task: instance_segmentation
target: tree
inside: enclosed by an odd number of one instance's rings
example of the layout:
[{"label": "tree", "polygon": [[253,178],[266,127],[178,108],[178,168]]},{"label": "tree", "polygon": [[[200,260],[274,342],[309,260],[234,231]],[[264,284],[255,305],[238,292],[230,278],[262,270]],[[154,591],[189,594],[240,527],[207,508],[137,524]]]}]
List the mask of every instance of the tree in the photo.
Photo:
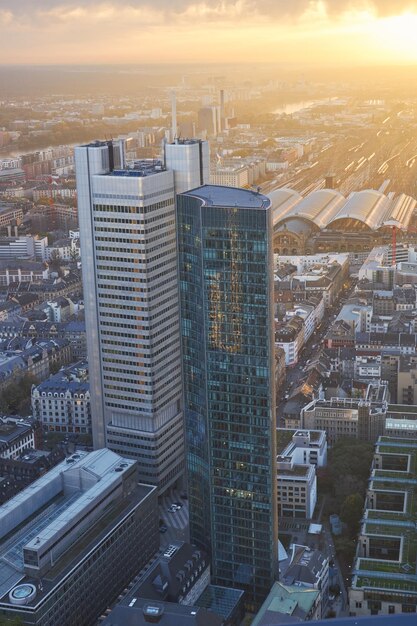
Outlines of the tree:
[{"label": "tree", "polygon": [[4,616],[0,616],[0,626],[23,626],[23,623],[22,618],[18,617],[20,616],[11,617],[9,618]]},{"label": "tree", "polygon": [[61,364],[58,362],[52,362],[49,369],[50,370],[50,374],[53,375],[57,373],[58,373],[61,368]]},{"label": "tree", "polygon": [[353,493],[347,496],[341,505],[340,514],[341,519],[346,523],[350,531],[351,535],[355,535],[357,532],[360,520],[362,516],[363,510],[363,499],[359,493]]},{"label": "tree", "polygon": [[48,263],[49,266],[52,271],[57,272],[60,277],[62,275],[62,271],[61,267],[63,262],[58,250],[54,249],[53,249],[50,255],[50,257]]},{"label": "tree", "polygon": [[369,442],[347,437],[338,440],[336,444],[332,447],[329,457],[328,470],[333,482],[333,487],[332,491],[336,499],[337,505],[340,506],[346,497],[351,494],[355,493],[359,494],[363,497],[366,491],[368,478],[373,457],[373,444]]},{"label": "tree", "polygon": [[25,374],[23,377],[16,381],[9,383],[5,389],[0,394],[0,409],[4,414],[19,415],[24,415],[30,413],[31,403],[31,389],[33,384],[38,384],[36,377],[31,374]]}]

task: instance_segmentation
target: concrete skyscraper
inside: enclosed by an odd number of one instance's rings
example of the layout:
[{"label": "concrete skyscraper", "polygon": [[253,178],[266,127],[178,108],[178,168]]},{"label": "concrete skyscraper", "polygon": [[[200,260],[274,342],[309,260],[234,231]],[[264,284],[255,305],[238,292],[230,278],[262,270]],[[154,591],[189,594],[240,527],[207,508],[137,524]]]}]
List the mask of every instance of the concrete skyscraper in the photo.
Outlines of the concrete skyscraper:
[{"label": "concrete skyscraper", "polygon": [[272,212],[270,200],[266,196],[242,189],[206,185],[177,196],[177,220],[179,252],[184,390],[191,541],[211,552],[214,583],[244,589],[254,607],[264,600],[277,574],[277,527],[274,360]]},{"label": "concrete skyscraper", "polygon": [[[140,161],[129,167],[125,167],[123,142],[97,142],[75,148],[77,183],[90,384],[94,448],[106,446],[114,451],[138,460],[140,481],[157,485],[161,492],[170,487],[182,476],[184,465],[184,424],[183,419],[175,209],[175,171],[176,166],[181,190],[196,186],[208,180],[208,166],[202,160],[208,153],[207,143],[183,142],[184,151],[170,152],[169,143],[166,147],[166,160],[172,169],[168,170],[163,162]],[[184,162],[193,164],[192,172],[188,175],[183,170]]]}]

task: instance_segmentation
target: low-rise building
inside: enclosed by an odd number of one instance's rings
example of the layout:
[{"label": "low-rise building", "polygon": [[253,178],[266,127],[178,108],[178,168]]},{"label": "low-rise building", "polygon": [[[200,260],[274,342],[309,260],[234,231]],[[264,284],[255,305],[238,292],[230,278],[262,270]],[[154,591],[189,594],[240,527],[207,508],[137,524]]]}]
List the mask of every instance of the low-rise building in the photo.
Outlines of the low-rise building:
[{"label": "low-rise building", "polygon": [[[177,620],[183,619],[186,621],[167,621],[168,624],[188,624],[187,617],[198,616],[197,624],[210,624],[209,617],[213,615],[214,623],[220,626],[240,626],[244,615],[243,604],[244,591],[217,586],[210,584],[210,560],[205,552],[190,544],[182,542],[174,542],[166,546],[164,550],[144,572],[138,574],[134,583],[131,583],[125,596],[111,612],[104,624],[122,624],[122,619],[129,620],[129,615],[138,623],[142,623],[136,611],[129,612],[128,608],[135,607],[139,598],[146,600],[146,606],[161,606],[161,618],[158,622],[164,624],[162,617],[170,615],[166,607],[170,605],[178,608],[174,612]],[[194,611],[182,612],[180,607],[194,607]],[[204,615],[207,621],[201,621]]]},{"label": "low-rise building", "polygon": [[131,599],[129,598],[122,601],[114,608],[106,619],[102,622],[103,626],[125,626],[131,624],[137,626],[147,626],[151,623],[156,623],[160,626],[207,626],[223,626],[224,622],[220,616],[208,610],[198,607],[191,607],[168,602],[155,601],[151,601],[138,597]]},{"label": "low-rise building", "polygon": [[354,378],[359,379],[364,381],[368,381],[372,379],[381,379],[381,355],[371,356],[365,356],[357,355],[355,359],[354,366]]},{"label": "low-rise building", "polygon": [[57,323],[46,321],[27,321],[14,319],[6,322],[0,322],[0,339],[10,339],[18,337],[35,340],[55,340],[59,339],[68,340],[71,350],[71,360],[75,361],[86,358],[87,354],[85,326],[85,322],[80,320],[74,320],[64,323]]},{"label": "low-rise building", "polygon": [[26,451],[35,448],[35,434],[32,425],[22,420],[17,421],[4,417],[0,419],[0,457],[4,459],[16,459]]},{"label": "low-rise building", "polygon": [[61,447],[57,446],[50,451],[31,449],[24,449],[22,453],[16,458],[5,458],[0,455],[0,475],[8,485],[8,489],[3,492],[0,498],[0,504],[14,496],[27,486],[36,480],[65,458],[65,455]]},{"label": "low-rise building", "polygon": [[286,428],[295,429],[303,428],[301,421],[301,412],[306,405],[316,398],[321,397],[323,389],[323,383],[325,378],[315,366],[304,374],[300,374],[300,381],[293,389],[289,398],[285,404],[282,411],[282,416],[284,420]]},{"label": "low-rise building", "polygon": [[290,367],[295,365],[298,363],[299,355],[304,344],[304,322],[302,318],[296,315],[288,321],[281,324],[276,324],[275,339],[275,345],[283,349],[285,353],[285,357],[286,365]]},{"label": "low-rise building", "polygon": [[299,586],[287,585],[280,582],[275,582],[269,594],[252,622],[252,626],[278,626],[282,624],[318,620],[321,616],[321,609],[320,592],[313,588],[303,588]]},{"label": "low-rise building", "polygon": [[302,545],[292,544],[290,547],[289,564],[284,564],[285,569],[280,574],[280,581],[286,585],[296,586],[305,589],[316,589],[319,593],[319,614],[317,614],[317,620],[324,616],[326,607],[328,602],[329,578],[329,558],[325,556],[318,550],[314,550],[308,547]]},{"label": "low-rise building", "polygon": [[331,398],[330,400],[316,399],[302,409],[301,414],[301,427],[307,429],[324,430],[327,434],[328,439],[331,444],[335,443],[339,438],[347,436],[369,441],[375,441],[384,431],[388,404],[387,399],[387,385],[382,383],[369,384],[364,398]]},{"label": "low-rise building", "polygon": [[46,249],[46,260],[48,261],[56,259],[62,261],[70,261],[79,255],[79,242],[74,238],[66,238],[55,241],[53,245],[48,245]]},{"label": "low-rise building", "polygon": [[15,224],[19,225],[23,219],[23,211],[21,207],[17,205],[10,203],[4,202],[0,202],[0,230],[8,226],[8,225]]},{"label": "low-rise building", "polygon": [[317,481],[315,469],[312,465],[304,465],[295,464],[291,456],[277,455],[278,511],[279,518],[285,517],[311,519],[313,516],[317,500]]},{"label": "low-rise building", "polygon": [[43,380],[49,376],[49,360],[47,351],[44,347],[35,344],[21,350],[4,350],[0,351],[0,390],[3,389],[11,383],[19,381],[23,376],[27,374],[32,376],[39,380]]},{"label": "low-rise building", "polygon": [[280,402],[281,396],[285,388],[286,380],[286,363],[285,352],[283,348],[276,346],[275,349],[275,377],[276,399],[277,404]]},{"label": "low-rise building", "polygon": [[37,386],[33,386],[31,397],[33,418],[40,422],[45,430],[57,432],[91,434],[91,410],[89,384],[85,374],[80,374],[77,370],[77,365],[60,372]]},{"label": "low-rise building", "polygon": [[59,323],[68,321],[74,312],[74,305],[71,300],[62,296],[60,296],[52,301],[46,302],[43,308],[47,314],[50,321],[57,322]]},{"label": "low-rise building", "polygon": [[327,465],[327,441],[326,432],[322,430],[300,430],[277,428],[277,449],[280,454],[287,456],[291,456],[296,464],[302,464],[313,465],[317,467],[323,467]]},{"label": "low-rise building", "polygon": [[349,592],[349,613],[354,616],[371,615],[394,615],[400,613],[416,613],[417,604],[416,553],[417,541],[416,537],[417,513],[416,501],[417,465],[417,443],[406,439],[394,439],[387,437],[380,437],[377,443],[366,497],[364,514],[360,529],[351,585]]},{"label": "low-rise building", "polygon": [[296,274],[292,274],[289,280],[291,290],[298,292],[307,300],[311,295],[320,294],[323,298],[326,309],[334,304],[342,290],[349,280],[349,258],[348,254],[317,254],[315,255],[295,255],[289,256],[275,255],[275,265],[277,270],[283,265],[291,265],[296,267]]},{"label": "low-rise building", "polygon": [[40,283],[48,279],[49,275],[49,269],[47,264],[43,262],[22,259],[6,260],[0,259],[0,287],[8,287],[20,284],[21,283]]},{"label": "low-rise building", "polygon": [[28,235],[29,236],[9,237],[0,237],[0,258],[3,260],[10,260],[23,257],[42,261],[46,260],[47,237],[32,236]]},{"label": "low-rise building", "polygon": [[317,489],[316,466],[326,465],[327,459],[327,448],[326,433],[318,431],[296,431],[284,429],[277,429],[277,479],[278,513],[279,517],[291,517],[307,519],[312,519],[317,501]]},{"label": "low-rise building", "polygon": [[137,464],[106,449],[100,449],[88,454],[79,452],[63,461],[2,506],[0,517],[0,611],[7,618],[16,617],[27,623],[48,626],[68,626],[94,623],[110,603],[114,602],[129,582],[157,551],[159,544],[158,520],[159,516],[156,487],[137,484]]}]

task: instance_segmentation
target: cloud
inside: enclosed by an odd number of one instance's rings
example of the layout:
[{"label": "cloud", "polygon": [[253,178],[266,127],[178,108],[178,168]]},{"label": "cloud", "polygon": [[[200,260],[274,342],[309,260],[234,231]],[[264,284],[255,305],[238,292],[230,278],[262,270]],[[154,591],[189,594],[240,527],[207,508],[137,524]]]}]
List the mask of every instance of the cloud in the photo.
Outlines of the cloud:
[{"label": "cloud", "polygon": [[379,16],[397,15],[408,11],[417,13],[417,0],[138,0],[134,2],[130,0],[21,0],[9,6],[8,11],[16,22],[26,23],[34,19],[48,17],[51,21],[80,20],[88,16],[94,17],[95,10],[98,17],[106,15],[113,19],[128,13],[140,17],[142,13],[152,13],[166,19],[199,15],[209,19],[246,18],[253,16],[276,18],[297,18],[314,9],[319,9],[331,16],[342,15],[347,12],[365,10],[369,11]]}]

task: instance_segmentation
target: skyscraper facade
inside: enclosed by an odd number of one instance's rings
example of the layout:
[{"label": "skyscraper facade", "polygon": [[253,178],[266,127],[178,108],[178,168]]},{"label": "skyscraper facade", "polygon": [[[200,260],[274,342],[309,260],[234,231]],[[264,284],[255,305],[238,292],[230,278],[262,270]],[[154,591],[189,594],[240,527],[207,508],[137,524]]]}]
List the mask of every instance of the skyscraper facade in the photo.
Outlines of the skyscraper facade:
[{"label": "skyscraper facade", "polygon": [[191,541],[211,551],[214,582],[244,589],[255,606],[259,604],[269,591],[276,574],[277,519],[274,367],[272,255],[272,220],[270,200],[266,197],[246,190],[207,185],[177,196],[177,203],[184,389]]},{"label": "skyscraper facade", "polygon": [[[78,200],[91,399],[93,438],[95,448],[106,446],[114,451],[138,460],[140,481],[157,485],[161,492],[174,484],[182,475],[184,467],[184,425],[183,421],[176,240],[174,172],[158,161],[141,161],[125,167],[123,142],[97,142],[75,149]],[[197,166],[198,177],[190,179],[190,184],[201,184],[206,167]],[[170,159],[173,165],[182,158],[177,154]],[[193,142],[194,150],[199,154],[199,142]]]}]

